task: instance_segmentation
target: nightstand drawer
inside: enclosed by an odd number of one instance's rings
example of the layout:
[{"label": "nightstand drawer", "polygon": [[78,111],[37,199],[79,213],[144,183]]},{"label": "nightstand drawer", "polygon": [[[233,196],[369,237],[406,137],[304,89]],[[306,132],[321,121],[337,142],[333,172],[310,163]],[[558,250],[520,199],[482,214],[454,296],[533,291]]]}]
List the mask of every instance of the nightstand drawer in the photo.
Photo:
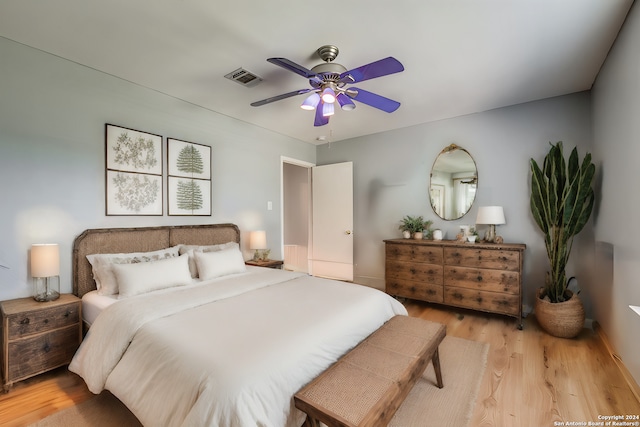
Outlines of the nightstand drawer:
[{"label": "nightstand drawer", "polygon": [[65,328],[10,342],[8,346],[8,378],[11,382],[69,363],[80,344],[79,326],[75,324]]},{"label": "nightstand drawer", "polygon": [[40,310],[36,310],[17,313],[8,317],[8,338],[11,340],[27,336],[37,332],[39,333],[80,323],[78,304],[74,303]]}]

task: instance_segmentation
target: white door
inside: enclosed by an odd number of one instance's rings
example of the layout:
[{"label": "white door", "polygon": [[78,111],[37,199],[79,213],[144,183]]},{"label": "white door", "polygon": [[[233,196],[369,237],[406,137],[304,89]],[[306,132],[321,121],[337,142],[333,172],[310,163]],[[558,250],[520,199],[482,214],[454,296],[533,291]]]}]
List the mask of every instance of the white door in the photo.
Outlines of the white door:
[{"label": "white door", "polygon": [[312,167],[312,232],[311,275],[349,281],[353,280],[353,162],[335,164]]}]

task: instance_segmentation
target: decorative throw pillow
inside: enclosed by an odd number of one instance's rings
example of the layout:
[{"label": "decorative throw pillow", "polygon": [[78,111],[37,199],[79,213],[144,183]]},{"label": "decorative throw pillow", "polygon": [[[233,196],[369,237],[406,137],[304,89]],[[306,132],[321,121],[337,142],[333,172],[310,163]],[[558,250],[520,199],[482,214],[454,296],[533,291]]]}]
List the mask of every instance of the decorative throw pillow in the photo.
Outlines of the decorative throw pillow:
[{"label": "decorative throw pillow", "polygon": [[232,248],[211,252],[194,252],[195,259],[200,279],[210,279],[236,273],[242,273],[247,271],[241,251],[237,248]]},{"label": "decorative throw pillow", "polygon": [[114,264],[112,268],[118,283],[119,291],[119,298],[125,298],[157,290],[173,287],[186,285],[192,282],[188,266],[188,255],[181,256],[143,263],[129,264]]},{"label": "decorative throw pillow", "polygon": [[87,255],[88,260],[92,266],[92,270],[97,289],[100,295],[113,295],[119,293],[118,285],[112,270],[113,264],[125,264],[142,263],[164,259],[178,257],[179,255],[179,246],[176,246],[168,248],[149,252],[106,254],[97,254]]},{"label": "decorative throw pillow", "polygon": [[198,273],[197,266],[195,261],[194,252],[211,252],[218,251],[226,249],[235,248],[239,250],[239,244],[236,242],[228,242],[223,244],[209,245],[187,245],[183,244],[179,245],[179,251],[180,255],[187,253],[189,256],[189,267],[191,274],[191,278],[198,278]]}]

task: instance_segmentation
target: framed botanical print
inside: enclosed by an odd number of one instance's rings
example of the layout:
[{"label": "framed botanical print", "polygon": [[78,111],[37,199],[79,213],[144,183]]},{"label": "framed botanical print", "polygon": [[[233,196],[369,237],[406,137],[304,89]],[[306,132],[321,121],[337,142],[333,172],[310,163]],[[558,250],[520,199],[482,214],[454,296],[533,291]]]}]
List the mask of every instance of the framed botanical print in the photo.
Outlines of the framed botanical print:
[{"label": "framed botanical print", "polygon": [[163,189],[162,136],[113,125],[106,123],[106,215],[163,215]]},{"label": "framed botanical print", "polygon": [[167,142],[168,186],[168,215],[207,216],[211,216],[211,147],[204,145],[168,138]]}]

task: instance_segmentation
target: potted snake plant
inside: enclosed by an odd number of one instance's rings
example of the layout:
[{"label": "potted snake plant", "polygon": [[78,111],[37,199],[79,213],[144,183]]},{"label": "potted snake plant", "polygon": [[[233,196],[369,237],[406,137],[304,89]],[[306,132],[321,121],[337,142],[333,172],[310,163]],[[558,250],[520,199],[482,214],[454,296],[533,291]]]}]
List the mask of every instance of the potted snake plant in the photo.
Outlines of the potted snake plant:
[{"label": "potted snake plant", "polygon": [[541,327],[550,334],[558,337],[571,338],[579,334],[584,324],[584,310],[580,299],[568,289],[568,282],[565,271],[572,247],[573,237],[581,231],[590,217],[594,204],[594,192],[591,185],[595,174],[595,166],[591,160],[591,154],[587,153],[580,164],[576,147],[572,150],[567,164],[564,157],[562,141],[552,144],[541,169],[534,159],[530,159],[531,173],[531,187],[530,208],[536,223],[543,233],[550,269],[546,274],[544,287],[539,290],[535,303],[535,315]]}]

